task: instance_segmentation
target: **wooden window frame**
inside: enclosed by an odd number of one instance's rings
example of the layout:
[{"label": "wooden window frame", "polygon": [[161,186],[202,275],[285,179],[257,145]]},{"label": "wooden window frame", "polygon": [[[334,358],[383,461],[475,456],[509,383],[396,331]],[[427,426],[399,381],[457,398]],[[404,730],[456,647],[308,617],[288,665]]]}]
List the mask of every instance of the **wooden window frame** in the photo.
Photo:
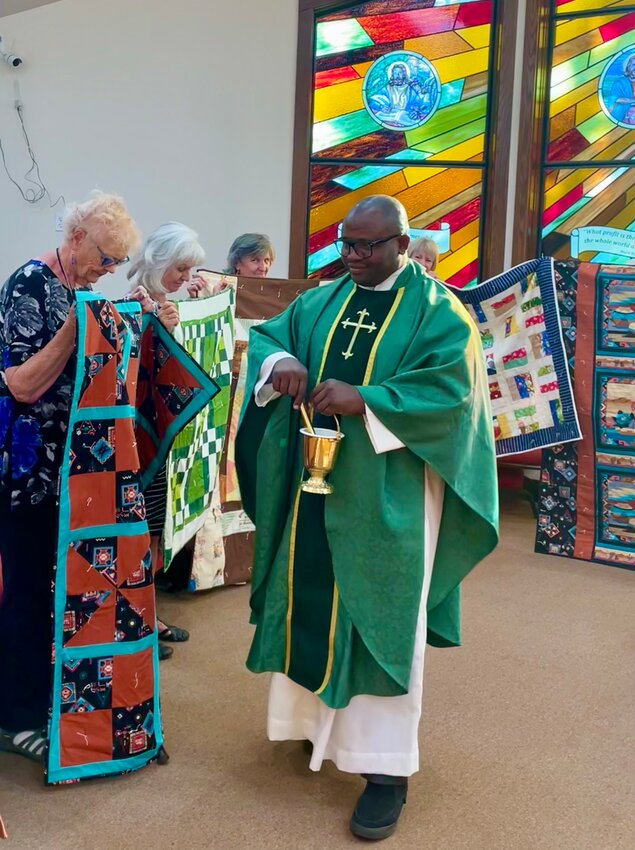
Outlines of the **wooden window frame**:
[{"label": "wooden window frame", "polygon": [[[505,235],[507,219],[507,206],[511,133],[516,34],[519,0],[499,0],[494,23],[494,53],[489,134],[488,166],[486,170],[485,203],[480,247],[481,257],[481,278],[485,279],[504,270]],[[359,4],[362,0],[355,0],[345,3],[340,0],[299,0],[298,38],[290,238],[289,277],[297,279],[306,277],[306,254],[310,201],[310,155],[312,119],[314,38],[316,17],[321,14]]]},{"label": "wooden window frame", "polygon": [[516,195],[514,215],[514,231],[512,247],[512,261],[516,264],[536,257],[540,249],[542,209],[543,158],[544,144],[547,131],[550,31],[551,0],[527,0],[523,54],[523,71],[521,83],[521,107],[519,125],[520,146],[516,179]]}]

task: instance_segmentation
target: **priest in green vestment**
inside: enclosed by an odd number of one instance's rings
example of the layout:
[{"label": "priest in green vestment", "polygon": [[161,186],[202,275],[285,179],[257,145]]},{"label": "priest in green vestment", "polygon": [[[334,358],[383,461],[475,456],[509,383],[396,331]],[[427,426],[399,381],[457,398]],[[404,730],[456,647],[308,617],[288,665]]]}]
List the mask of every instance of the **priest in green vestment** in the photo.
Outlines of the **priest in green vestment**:
[{"label": "priest in green vestment", "polygon": [[[339,280],[304,293],[281,315],[251,330],[246,394],[236,444],[236,459],[244,508],[257,527],[251,603],[255,634],[247,665],[253,672],[273,672],[267,731],[271,740],[304,739],[312,744],[311,768],[318,770],[324,758],[333,760],[340,770],[363,774],[368,782],[352,816],[351,829],[360,837],[379,839],[393,833],[405,799],[408,777],[418,769],[417,729],[420,720],[425,642],[446,648],[460,644],[459,585],[468,572],[497,545],[498,509],[494,437],[480,336],[463,306],[448,289],[407,258],[409,224],[402,204],[384,195],[365,198],[346,216],[338,246],[349,272]],[[304,400],[311,405],[314,427],[340,428],[344,436],[330,481],[335,491],[327,497],[302,491],[303,470],[299,407]]]}]

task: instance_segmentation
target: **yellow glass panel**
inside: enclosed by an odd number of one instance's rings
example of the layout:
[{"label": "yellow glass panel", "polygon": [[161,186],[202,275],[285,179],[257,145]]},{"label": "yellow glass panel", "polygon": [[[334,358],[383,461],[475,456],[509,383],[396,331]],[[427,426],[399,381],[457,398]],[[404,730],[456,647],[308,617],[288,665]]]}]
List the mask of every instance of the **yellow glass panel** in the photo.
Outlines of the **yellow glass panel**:
[{"label": "yellow glass panel", "polygon": [[371,66],[372,66],[373,62],[367,62],[355,64],[351,66],[359,75],[362,79],[364,77]]},{"label": "yellow glass panel", "polygon": [[627,201],[630,201],[625,208],[609,221],[609,226],[624,229],[628,228],[635,220],[635,200],[632,200],[628,197],[635,191],[632,187],[626,194]]},{"label": "yellow glass panel", "polygon": [[449,198],[442,199],[435,205],[426,210],[422,213],[410,218],[410,223],[413,228],[425,228],[434,221],[441,220],[456,209],[468,203],[478,197],[482,194],[481,183],[479,182],[463,190],[458,192]]},{"label": "yellow glass panel", "polygon": [[452,56],[437,60],[435,66],[442,84],[466,77],[484,72],[487,70],[489,58],[489,48],[482,48],[470,52],[461,56],[461,58],[457,61],[456,57]]},{"label": "yellow glass panel", "polygon": [[407,167],[402,169],[408,186],[414,186],[427,180],[446,170],[446,168],[427,168]]},{"label": "yellow glass panel", "polygon": [[550,114],[552,117],[574,105],[581,101],[593,93],[597,93],[597,81],[591,80],[578,88],[555,100],[551,103],[550,110]]},{"label": "yellow glass panel", "polygon": [[442,280],[446,280],[478,258],[478,239],[473,239],[445,258],[440,260],[436,271],[438,275]]},{"label": "yellow glass panel", "polygon": [[376,181],[343,196],[313,208],[310,213],[310,233],[314,233],[342,220],[355,203],[367,196],[378,194],[385,194],[394,196],[406,189],[407,184],[401,171]]},{"label": "yellow glass panel", "polygon": [[632,0],[615,0],[611,3],[602,3],[597,0],[571,0],[556,10],[562,14],[572,12],[578,12],[595,10],[600,6],[606,6],[608,11],[613,8],[617,8],[634,4]]},{"label": "yellow glass panel", "polygon": [[[577,169],[562,179],[552,188],[545,193],[544,209],[548,209],[552,205],[563,197],[588,176],[593,174],[595,169]],[[568,173],[563,170],[563,173]]]},{"label": "yellow glass panel", "polygon": [[435,160],[459,160],[457,161],[469,160],[476,156],[482,157],[482,153],[484,149],[484,134],[479,134],[471,139],[433,155],[428,158],[426,162],[431,162]]},{"label": "yellow glass panel", "polygon": [[629,147],[635,148],[635,142],[631,143],[631,138],[630,131],[616,126],[614,130],[606,134],[573,158],[575,160],[592,160],[601,155],[604,160],[619,159],[626,159],[630,158],[631,154],[625,153]]},{"label": "yellow glass panel", "polygon": [[356,111],[363,108],[362,90],[363,80],[359,79],[317,89],[314,94],[314,123],[328,120],[341,115]]},{"label": "yellow glass panel", "polygon": [[571,107],[552,118],[549,124],[549,143],[559,138],[575,126],[575,108]]},{"label": "yellow glass panel", "polygon": [[454,31],[453,31],[404,40],[404,49],[413,51],[419,53],[429,60],[433,60],[453,54],[466,52],[471,49],[460,36]]},{"label": "yellow glass panel", "polygon": [[593,32],[587,33],[577,38],[573,39],[554,49],[553,58],[553,64],[555,66],[589,50],[598,45],[602,44],[602,36],[598,30],[594,30]]},{"label": "yellow glass panel", "polygon": [[560,45],[570,40],[597,29],[597,28],[611,19],[605,16],[594,16],[565,21],[557,23],[555,34],[555,46]]},{"label": "yellow glass panel", "polygon": [[[428,211],[452,198],[452,207],[457,208],[456,198],[463,190],[476,184],[481,185],[481,169],[444,169],[442,173],[425,182],[421,182],[405,190],[397,196],[404,205],[408,211],[416,211],[417,217],[422,216]],[[414,215],[410,214],[411,220]],[[435,219],[427,219],[431,221]]]},{"label": "yellow glass panel", "polygon": [[477,218],[456,232],[451,234],[450,241],[450,248],[453,253],[471,241],[478,238],[480,226],[480,220]]},{"label": "yellow glass panel", "polygon": [[469,43],[474,48],[480,48],[489,46],[491,35],[491,28],[489,24],[485,24],[483,25],[471,27],[460,30],[460,37]]},{"label": "yellow glass panel", "polygon": [[578,103],[576,107],[576,125],[579,125],[596,114],[600,108],[597,93],[588,97],[584,100]]},{"label": "yellow glass panel", "polygon": [[[599,168],[590,176],[584,180],[583,187],[584,194],[588,194],[602,183],[613,176],[615,172],[615,168]],[[595,193],[597,197],[608,199],[610,195],[610,190],[624,180],[628,173],[627,172],[618,179],[608,183],[599,194]],[[614,200],[615,194],[611,199]],[[635,179],[635,174],[632,175]]]}]

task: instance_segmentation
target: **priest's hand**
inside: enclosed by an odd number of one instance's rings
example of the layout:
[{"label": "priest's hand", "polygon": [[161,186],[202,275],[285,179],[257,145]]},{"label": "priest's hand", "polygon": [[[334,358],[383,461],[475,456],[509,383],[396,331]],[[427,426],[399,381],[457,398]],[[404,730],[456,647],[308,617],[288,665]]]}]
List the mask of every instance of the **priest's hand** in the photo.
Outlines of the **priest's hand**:
[{"label": "priest's hand", "polygon": [[363,415],[365,411],[365,403],[356,387],[340,381],[329,379],[315,387],[311,397],[311,402],[316,412],[327,416],[338,415]]},{"label": "priest's hand", "polygon": [[277,362],[274,367],[271,374],[271,384],[273,389],[283,395],[291,396],[293,399],[293,405],[294,409],[298,410],[305,399],[308,379],[307,369],[294,357],[285,357]]}]

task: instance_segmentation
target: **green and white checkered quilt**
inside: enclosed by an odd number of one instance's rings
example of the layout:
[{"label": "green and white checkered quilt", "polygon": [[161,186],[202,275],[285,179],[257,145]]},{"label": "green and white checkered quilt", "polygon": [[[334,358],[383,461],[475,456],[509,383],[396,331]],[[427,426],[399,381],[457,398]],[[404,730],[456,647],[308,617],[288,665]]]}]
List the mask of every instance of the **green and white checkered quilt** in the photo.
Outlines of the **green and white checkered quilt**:
[{"label": "green and white checkered quilt", "polygon": [[164,562],[166,569],[174,557],[202,526],[211,501],[217,478],[227,423],[233,351],[234,292],[228,289],[218,295],[178,302],[180,324],[175,333],[177,340],[219,385],[221,389],[210,404],[191,421],[176,438],[168,459],[167,474],[168,485],[166,523],[164,531]]}]

